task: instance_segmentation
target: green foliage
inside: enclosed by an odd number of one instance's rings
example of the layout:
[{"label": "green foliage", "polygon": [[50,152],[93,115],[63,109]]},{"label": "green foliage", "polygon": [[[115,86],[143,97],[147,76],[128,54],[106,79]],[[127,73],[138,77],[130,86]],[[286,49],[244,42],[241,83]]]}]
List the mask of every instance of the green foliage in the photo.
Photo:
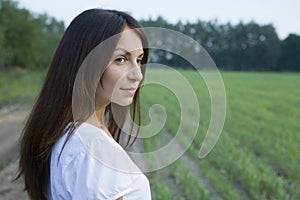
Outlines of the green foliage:
[{"label": "green foliage", "polygon": [[49,65],[53,52],[64,30],[64,24],[55,20],[54,18],[51,18],[46,15],[33,15],[28,10],[19,8],[17,2],[10,0],[1,0],[0,3],[0,68],[16,67],[27,68],[44,68]]},{"label": "green foliage", "polygon": [[[272,25],[268,25],[260,26],[253,22],[246,24],[240,23],[234,27],[229,26],[225,29],[220,29],[219,35],[225,34],[222,32],[228,30],[227,34],[228,34],[227,38],[224,42],[225,48],[219,48],[219,52],[216,55],[216,60],[217,64],[223,66],[227,69],[231,69],[244,70],[254,70],[258,71],[263,70],[270,70],[274,69],[277,65],[277,61],[280,54],[280,41],[274,28]],[[222,57],[222,61],[219,61]]]},{"label": "green foliage", "polygon": [[7,56],[7,52],[4,47],[4,30],[3,26],[0,26],[0,69],[1,67],[1,66],[5,65],[6,59],[8,55]]},{"label": "green foliage", "polygon": [[0,170],[2,170],[6,165],[4,162],[0,161]]},{"label": "green foliage", "polygon": [[[170,29],[181,32],[192,38],[201,44],[208,52],[212,57],[219,69],[228,70],[259,71],[273,71],[300,70],[299,49],[299,40],[296,35],[291,35],[283,41],[279,40],[275,29],[272,24],[260,25],[254,22],[245,23],[241,22],[237,25],[233,25],[229,23],[223,24],[219,24],[217,20],[204,22],[200,20],[193,23],[188,22],[184,23],[179,21],[175,24],[170,23],[161,17],[157,17],[156,19],[140,20],[141,24],[146,27],[161,27]],[[28,10],[19,8],[17,1],[11,0],[0,0],[0,68],[16,67],[27,68],[46,68],[50,63],[55,49],[65,29],[63,22],[59,21],[45,14],[33,14]],[[181,57],[176,54],[157,49],[151,49],[150,54],[150,61],[157,63],[164,64],[178,68],[192,68],[191,64]],[[165,41],[170,41],[174,44],[183,46],[177,52],[190,51],[195,48],[175,39],[168,37],[162,39],[160,35],[158,39]]]},{"label": "green foliage", "polygon": [[48,66],[49,65],[53,55],[55,49],[64,31],[64,26],[63,22],[59,22],[54,19],[53,17],[49,17],[48,15],[44,14],[40,15],[37,15],[39,16],[35,19],[35,23],[38,28],[36,29],[37,31],[37,36],[34,41],[33,46],[35,50],[33,53],[34,59],[34,66],[40,68],[44,68]]},{"label": "green foliage", "polygon": [[154,177],[151,180],[151,188],[153,192],[152,193],[152,198],[155,199],[160,200],[173,199],[170,197],[172,197],[170,189],[168,188],[166,184],[163,183],[163,181],[159,180],[158,177],[151,176]]},{"label": "green foliage", "polygon": [[[241,22],[235,26],[229,23],[225,24],[219,24],[217,20],[205,22],[199,20],[193,23],[188,22],[184,24],[180,21],[176,24],[169,23],[161,17],[159,17],[155,20],[151,19],[141,21],[142,25],[146,27],[160,27],[167,28],[184,33],[192,38],[204,47],[212,57],[219,69],[228,70],[259,71],[274,71],[295,70],[299,70],[300,63],[298,54],[300,54],[298,38],[291,36],[282,42],[279,39],[275,29],[272,24],[260,25],[252,21],[248,23]],[[152,49],[150,53],[150,60],[156,62],[179,68],[193,68],[190,64],[178,55],[162,50]],[[156,37],[164,42],[169,41],[172,43],[182,47],[182,49],[178,49],[178,52],[185,51],[187,50],[192,53],[193,46],[187,46],[190,44],[184,44],[168,35],[166,38]],[[292,67],[287,68],[286,63]],[[282,61],[278,60],[282,57]]]},{"label": "green foliage", "polygon": [[300,58],[299,54],[300,50],[300,36],[294,34],[290,34],[282,43],[282,51],[281,56],[279,60],[279,66],[280,66],[286,70],[295,70],[299,71],[300,69]]}]

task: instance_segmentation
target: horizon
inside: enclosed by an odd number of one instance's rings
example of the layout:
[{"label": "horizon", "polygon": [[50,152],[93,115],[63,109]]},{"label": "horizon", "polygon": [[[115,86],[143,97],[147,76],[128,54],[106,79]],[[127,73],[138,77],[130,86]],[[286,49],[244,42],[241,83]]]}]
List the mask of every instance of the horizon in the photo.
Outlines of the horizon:
[{"label": "horizon", "polygon": [[185,2],[172,2],[168,0],[161,2],[154,0],[150,2],[143,2],[143,6],[138,0],[130,0],[125,3],[116,1],[106,0],[85,0],[87,1],[74,0],[69,2],[56,0],[41,3],[39,0],[18,0],[19,7],[27,9],[32,13],[41,14],[45,13],[59,21],[63,21],[66,27],[67,27],[74,17],[86,9],[95,8],[114,9],[124,11],[131,14],[131,15],[138,20],[142,20],[155,19],[160,16],[170,23],[174,24],[180,20],[184,23],[188,21],[193,23],[199,20],[206,22],[209,21],[217,21],[219,25],[229,23],[236,26],[239,22],[248,23],[252,21],[260,25],[272,24],[276,31],[280,40],[284,40],[290,34],[300,35],[300,26],[297,26],[300,14],[297,10],[300,6],[300,2],[295,0],[288,0],[283,3],[279,0],[267,0],[262,2],[258,0],[253,0],[250,2],[243,2],[232,0],[224,2],[219,2],[215,0],[207,1],[186,0]]}]

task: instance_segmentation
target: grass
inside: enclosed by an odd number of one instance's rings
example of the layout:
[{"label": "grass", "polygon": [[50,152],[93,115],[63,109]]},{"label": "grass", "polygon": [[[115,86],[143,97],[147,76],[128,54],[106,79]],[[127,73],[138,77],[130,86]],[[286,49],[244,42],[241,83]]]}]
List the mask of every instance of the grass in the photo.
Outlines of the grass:
[{"label": "grass", "polygon": [[0,170],[2,170],[7,164],[2,161],[0,161]]},{"label": "grass", "polygon": [[[148,70],[147,78],[172,82],[174,88],[180,88],[174,93],[167,86],[151,85],[145,86],[142,92],[142,113],[144,117],[144,124],[161,122],[161,119],[155,121],[149,116],[148,109],[155,104],[160,104],[165,110],[167,118],[165,128],[171,135],[175,136],[181,121],[181,105],[188,111],[189,115],[184,121],[186,135],[191,131],[191,124],[199,123],[197,134],[192,144],[184,155],[189,157],[209,182],[213,188],[206,188],[206,185],[198,183],[197,178],[180,159],[164,169],[147,174],[150,180],[153,199],[215,199],[220,198],[227,199],[300,199],[300,172],[299,168],[300,160],[299,148],[300,140],[300,108],[300,73],[255,73],[233,72],[222,72],[222,77],[225,85],[227,98],[227,112],[225,124],[220,138],[212,152],[206,157],[200,160],[198,154],[210,121],[211,114],[210,110],[211,106],[210,97],[204,82],[198,74],[192,71],[179,71],[190,83],[197,96],[200,112],[200,121],[195,121],[194,117],[197,111],[193,104],[189,104],[189,93],[169,71],[153,70]],[[30,106],[38,92],[44,76],[45,72],[28,72],[20,70],[12,70],[5,72],[0,72],[0,108],[8,105],[23,104]],[[163,139],[162,129],[160,133],[143,140],[144,152],[150,152],[169,143]],[[184,96],[184,100],[177,100],[178,93]],[[183,145],[186,141],[182,137],[178,142]]]},{"label": "grass", "polygon": [[[227,96],[227,115],[225,125],[220,139],[211,153],[203,160],[197,160],[198,152],[208,126],[210,117],[210,98],[203,80],[195,72],[187,71],[180,71],[184,76],[188,78],[198,97],[201,114],[200,127],[192,146],[188,150],[187,155],[193,158],[202,170],[220,196],[225,199],[300,199],[299,165],[300,161],[299,149],[300,137],[300,125],[297,119],[300,119],[300,92],[299,88],[300,82],[300,75],[288,73],[257,73],[223,72],[222,76],[225,84]],[[165,107],[168,118],[166,122],[166,129],[175,136],[180,122],[180,114],[176,97],[167,93],[165,88],[153,84],[144,88],[144,103],[150,106],[159,102]],[[147,76],[160,77],[167,81],[175,81],[171,73],[167,71],[149,70]],[[160,135],[147,140],[161,140]],[[188,182],[181,181],[184,188]],[[189,105],[185,105],[185,109],[190,109]],[[193,123],[192,116],[188,121]],[[193,197],[188,195],[187,200]],[[178,92],[184,92],[184,88]],[[175,170],[170,167],[171,172]],[[180,177],[180,173],[175,176]],[[194,182],[191,177],[190,182]]]},{"label": "grass", "polygon": [[45,75],[45,71],[31,71],[29,72],[25,70],[19,69],[10,69],[12,70],[0,71],[0,109],[6,106],[15,106],[23,108],[26,107],[30,107],[32,104],[41,87]]}]

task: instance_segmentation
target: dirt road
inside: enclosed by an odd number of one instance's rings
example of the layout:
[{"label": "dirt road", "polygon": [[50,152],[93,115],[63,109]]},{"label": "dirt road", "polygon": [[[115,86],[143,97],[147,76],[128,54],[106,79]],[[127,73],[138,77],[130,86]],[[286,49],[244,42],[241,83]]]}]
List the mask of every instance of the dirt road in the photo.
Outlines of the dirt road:
[{"label": "dirt road", "polygon": [[10,181],[15,177],[17,169],[17,156],[19,148],[18,142],[19,136],[24,125],[24,121],[27,115],[28,115],[28,111],[14,111],[10,112],[6,110],[1,110],[0,113],[0,200],[19,200],[28,199],[26,193],[22,192],[23,186],[21,181],[13,183]]}]

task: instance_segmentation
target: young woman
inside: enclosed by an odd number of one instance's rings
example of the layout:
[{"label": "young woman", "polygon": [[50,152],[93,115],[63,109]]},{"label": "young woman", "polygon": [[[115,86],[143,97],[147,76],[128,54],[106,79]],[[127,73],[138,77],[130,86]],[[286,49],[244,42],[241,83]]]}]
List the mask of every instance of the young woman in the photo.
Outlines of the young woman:
[{"label": "young woman", "polygon": [[[148,56],[147,41],[139,23],[126,13],[113,10],[92,9],[83,12],[74,19],[66,30],[58,46],[51,64],[43,86],[22,133],[19,166],[19,178],[23,176],[25,183],[25,189],[31,199],[131,199],[151,199],[149,181],[128,156],[124,150],[119,144],[126,116],[131,116],[132,128],[134,123],[140,125],[139,94],[139,88],[143,80]],[[127,144],[132,140],[129,134]]]}]

